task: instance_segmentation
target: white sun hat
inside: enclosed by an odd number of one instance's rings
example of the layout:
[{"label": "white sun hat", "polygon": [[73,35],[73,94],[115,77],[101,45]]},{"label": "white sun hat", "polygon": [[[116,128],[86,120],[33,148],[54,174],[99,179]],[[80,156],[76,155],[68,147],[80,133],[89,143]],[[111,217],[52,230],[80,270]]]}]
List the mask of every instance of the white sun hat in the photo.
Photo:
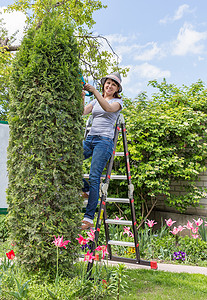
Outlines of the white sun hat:
[{"label": "white sun hat", "polygon": [[107,75],[101,79],[101,83],[103,86],[107,78],[114,80],[117,84],[118,82],[119,88],[118,92],[120,93],[122,91],[121,80],[122,82],[120,74],[117,72],[113,72],[115,73],[112,73],[108,75]]}]

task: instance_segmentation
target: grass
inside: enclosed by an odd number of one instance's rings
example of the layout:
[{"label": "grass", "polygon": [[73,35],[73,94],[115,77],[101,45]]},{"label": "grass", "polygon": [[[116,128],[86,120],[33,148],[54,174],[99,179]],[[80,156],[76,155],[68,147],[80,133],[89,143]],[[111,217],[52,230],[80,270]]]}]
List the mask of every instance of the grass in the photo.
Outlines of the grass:
[{"label": "grass", "polygon": [[[203,300],[207,299],[207,276],[198,274],[174,273],[160,271],[146,270],[142,269],[136,270],[131,269],[126,271],[127,277],[126,283],[124,288],[121,292],[120,300],[158,300],[162,299],[179,300],[194,300],[194,299],[198,300],[202,299]],[[114,295],[103,299],[117,299],[116,295]],[[44,295],[43,299],[48,299],[48,296]],[[96,298],[91,297],[91,300]],[[74,298],[77,299],[82,299],[80,298]]]},{"label": "grass", "polygon": [[125,292],[120,299],[129,300],[139,299],[148,300],[168,299],[175,300],[192,300],[207,299],[207,276],[199,274],[175,273],[142,269],[130,269],[126,270],[127,278],[127,288]]}]

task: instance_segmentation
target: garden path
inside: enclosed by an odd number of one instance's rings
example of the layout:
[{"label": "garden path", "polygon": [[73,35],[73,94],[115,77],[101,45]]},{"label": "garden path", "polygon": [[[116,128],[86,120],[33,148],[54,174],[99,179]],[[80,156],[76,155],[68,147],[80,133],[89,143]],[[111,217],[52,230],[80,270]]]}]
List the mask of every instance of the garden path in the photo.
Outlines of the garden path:
[{"label": "garden path", "polygon": [[[203,267],[186,265],[168,264],[162,263],[158,263],[158,271],[163,271],[180,273],[184,272],[187,273],[202,274],[207,276],[207,267]],[[139,265],[127,263],[125,263],[125,266],[128,268],[138,268],[151,269],[149,266]],[[112,261],[110,261],[109,259],[108,264],[112,265],[116,265],[119,263]]]}]

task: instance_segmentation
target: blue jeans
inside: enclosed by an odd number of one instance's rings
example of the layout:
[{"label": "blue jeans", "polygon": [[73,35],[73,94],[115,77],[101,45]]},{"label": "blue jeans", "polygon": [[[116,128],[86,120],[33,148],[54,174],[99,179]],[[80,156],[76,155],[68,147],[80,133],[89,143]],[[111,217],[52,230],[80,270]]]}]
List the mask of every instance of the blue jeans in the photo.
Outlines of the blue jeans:
[{"label": "blue jeans", "polygon": [[94,219],[94,216],[98,202],[99,196],[100,177],[101,177],[104,168],[107,162],[113,153],[114,147],[113,139],[107,137],[99,136],[92,136],[88,135],[86,139],[83,143],[84,154],[84,158],[86,159],[92,156],[89,178],[89,183],[84,179],[84,186],[83,191],[89,191],[88,203],[86,209],[84,217],[86,217],[92,220]]}]

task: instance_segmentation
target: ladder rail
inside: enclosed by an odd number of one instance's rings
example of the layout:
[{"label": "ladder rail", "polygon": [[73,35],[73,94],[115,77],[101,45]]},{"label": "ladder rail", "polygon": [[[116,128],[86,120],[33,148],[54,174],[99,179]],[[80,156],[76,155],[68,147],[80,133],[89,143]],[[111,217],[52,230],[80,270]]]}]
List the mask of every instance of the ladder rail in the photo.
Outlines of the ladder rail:
[{"label": "ladder rail", "polygon": [[[95,230],[95,236],[94,240],[92,244],[91,251],[94,255],[95,246],[98,242],[99,234],[101,225],[101,221],[103,220],[106,238],[106,242],[107,248],[109,255],[110,260],[112,256],[111,247],[108,243],[109,239],[110,239],[109,235],[109,231],[108,224],[104,221],[107,217],[106,208],[106,202],[107,192],[103,193],[102,192],[100,206],[97,220]],[[105,185],[108,186],[109,184],[114,159],[116,146],[117,144],[119,132],[117,125],[115,128],[114,139],[114,149],[108,164],[107,168],[107,172],[105,178]],[[91,276],[92,267],[93,265],[93,260],[90,264],[90,261],[88,264],[87,271],[89,272],[89,276]]]},{"label": "ladder rail", "polygon": [[140,262],[140,256],[138,238],[138,234],[136,224],[137,224],[136,220],[134,203],[133,192],[133,187],[131,181],[131,175],[130,168],[129,155],[127,142],[126,133],[126,129],[125,122],[122,122],[121,126],[122,128],[122,136],[124,148],[124,153],[125,163],[127,175],[128,189],[129,187],[128,196],[130,201],[130,205],[132,220],[132,225],[134,237],[135,245],[135,249],[137,261]]}]

